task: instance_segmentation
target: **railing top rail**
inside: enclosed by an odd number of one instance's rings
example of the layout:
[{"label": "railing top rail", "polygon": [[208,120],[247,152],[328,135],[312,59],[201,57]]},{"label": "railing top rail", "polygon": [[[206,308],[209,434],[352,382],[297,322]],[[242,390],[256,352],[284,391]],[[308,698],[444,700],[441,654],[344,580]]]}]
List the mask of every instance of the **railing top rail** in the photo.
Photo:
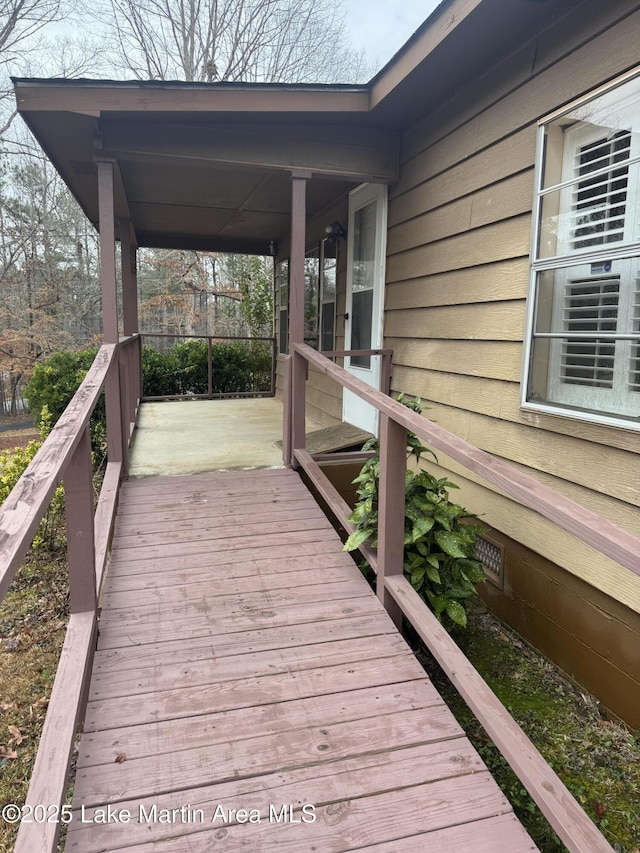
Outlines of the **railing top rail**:
[{"label": "railing top rail", "polygon": [[297,342],[292,349],[318,369],[398,423],[414,433],[433,448],[440,450],[513,498],[520,504],[538,513],[601,553],[640,576],[640,538],[508,464],[432,422],[368,385],[308,346]]},{"label": "railing top rail", "polygon": [[166,333],[142,332],[139,337],[144,338],[150,337],[171,338],[198,339],[219,341],[230,340],[236,340],[259,341],[272,342],[275,336],[228,336],[215,334],[203,335],[196,334]]},{"label": "railing top rail", "polygon": [[32,461],[0,509],[0,601],[5,594],[46,510],[61,477],[87,425],[104,384],[118,345],[105,343],[100,349],[92,365],[73,398]]}]

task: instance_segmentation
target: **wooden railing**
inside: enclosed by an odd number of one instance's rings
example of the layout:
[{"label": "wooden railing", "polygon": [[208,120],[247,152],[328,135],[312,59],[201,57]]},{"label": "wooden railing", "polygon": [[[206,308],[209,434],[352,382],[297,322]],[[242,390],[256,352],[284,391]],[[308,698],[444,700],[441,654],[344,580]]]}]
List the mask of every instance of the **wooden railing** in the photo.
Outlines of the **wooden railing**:
[{"label": "wooden railing", "polygon": [[411,431],[432,448],[440,450],[513,498],[520,504],[533,510],[636,574],[640,575],[640,538],[630,533],[417,414],[401,404],[367,385],[304,344],[294,344],[289,373],[292,407],[290,464],[304,470],[319,493],[347,531],[352,533],[353,527],[348,521],[351,510],[305,448],[304,423],[305,394],[304,379],[308,363],[378,409],[380,416],[380,459],[378,551],[362,550],[377,575],[377,594],[396,623],[400,626],[403,615],[408,619],[537,804],[570,853],[611,853],[611,847],[561,781],[414,590],[403,574],[404,530],[404,508],[407,432]]},{"label": "wooden railing", "polygon": [[[201,399],[209,400],[216,399],[250,397],[266,397],[275,395],[277,347],[276,337],[221,336],[203,335],[190,335],[163,333],[142,333],[140,337],[144,346],[152,339],[183,341],[196,340],[203,340],[207,342],[207,391],[199,393],[186,392],[157,395],[145,394],[144,376],[141,377],[142,396],[141,401],[146,402],[168,400]],[[214,378],[213,363],[213,344],[217,342],[246,342],[250,344],[254,342],[267,344],[271,352],[270,379],[269,387],[261,390],[239,391],[213,391]]]},{"label": "wooden railing", "polygon": [[[308,378],[308,361],[288,355],[284,358],[285,402],[283,416],[283,456],[286,463],[291,465],[295,463],[293,455],[293,432],[297,435],[298,447],[304,441],[305,423],[304,403],[292,406],[290,402],[301,394],[304,396],[305,383]],[[384,395],[390,394],[393,349],[362,349],[360,350],[343,350],[323,351],[319,354],[326,359],[367,356],[380,358],[379,391]],[[365,453],[348,453],[351,460],[367,458]],[[331,457],[335,460],[340,457],[334,452]],[[343,460],[347,460],[347,454],[340,454]],[[298,418],[294,429],[293,418]],[[306,345],[311,352],[317,352]]]},{"label": "wooden railing", "polygon": [[[56,848],[68,783],[68,773],[78,723],[83,714],[96,640],[97,605],[116,506],[120,479],[126,468],[127,450],[139,396],[139,339],[134,335],[118,344],[103,344],[77,392],[12,491],[0,508],[0,601],[4,597],[31,544],[34,535],[60,481],[64,481],[68,565],[70,593],[70,617],[40,741],[26,802],[27,811],[38,806],[47,808],[48,821],[21,822],[14,853],[52,853]],[[109,455],[102,487],[94,516],[94,499],[89,421],[103,389],[105,390]]]}]

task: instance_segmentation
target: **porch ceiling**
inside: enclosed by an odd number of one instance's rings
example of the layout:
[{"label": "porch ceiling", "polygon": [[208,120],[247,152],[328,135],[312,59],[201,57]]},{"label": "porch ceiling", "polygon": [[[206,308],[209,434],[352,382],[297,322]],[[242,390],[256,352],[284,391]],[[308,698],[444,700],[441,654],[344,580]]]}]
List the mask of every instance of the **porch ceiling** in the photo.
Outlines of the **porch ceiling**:
[{"label": "porch ceiling", "polygon": [[[184,84],[127,84],[108,82],[15,80],[20,112],[92,222],[98,223],[98,198],[95,160],[106,158],[116,162],[115,204],[117,220],[131,222],[139,246],[269,254],[270,243],[280,241],[290,230],[291,170],[308,171],[307,214],[312,219],[362,181],[392,182],[397,174],[399,138],[395,131],[365,126],[366,112],[357,110],[359,89],[315,88],[306,93],[307,109],[284,112],[285,101],[276,100],[274,112],[264,108],[264,92],[236,91],[246,110],[228,111],[227,88]],[[262,111],[250,112],[260,103]]]},{"label": "porch ceiling", "polygon": [[483,75],[518,44],[531,40],[534,72],[537,54],[535,39],[563,15],[573,15],[580,0],[444,0],[389,63],[366,85],[302,85],[14,79],[18,109],[93,223],[98,223],[98,208],[95,157],[108,157],[116,163],[115,205],[117,219],[131,221],[138,245],[266,253],[290,231],[290,171],[297,168],[311,173],[307,197],[307,214],[312,219],[361,181],[392,183],[397,179],[400,133],[409,125],[455,98],[466,82]]}]

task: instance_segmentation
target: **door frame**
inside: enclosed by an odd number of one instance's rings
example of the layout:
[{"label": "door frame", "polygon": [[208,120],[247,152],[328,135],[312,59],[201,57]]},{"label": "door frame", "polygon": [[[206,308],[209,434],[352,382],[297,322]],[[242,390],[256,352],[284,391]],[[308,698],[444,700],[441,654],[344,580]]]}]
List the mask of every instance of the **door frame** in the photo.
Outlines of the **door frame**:
[{"label": "door frame", "polygon": [[[351,322],[353,297],[352,288],[353,277],[354,225],[356,212],[375,201],[376,205],[376,237],[374,249],[372,316],[370,349],[381,349],[383,341],[384,293],[385,285],[387,228],[387,210],[388,188],[386,184],[364,184],[351,191],[349,198],[349,208],[347,248],[346,313],[345,322],[345,350],[350,349],[352,332]],[[350,423],[377,435],[378,431],[378,411],[351,392],[344,388],[342,416],[344,422]],[[371,356],[369,368],[351,364],[351,357],[347,356],[344,361],[344,367],[353,375],[375,388],[380,388],[381,366],[382,356]]]}]

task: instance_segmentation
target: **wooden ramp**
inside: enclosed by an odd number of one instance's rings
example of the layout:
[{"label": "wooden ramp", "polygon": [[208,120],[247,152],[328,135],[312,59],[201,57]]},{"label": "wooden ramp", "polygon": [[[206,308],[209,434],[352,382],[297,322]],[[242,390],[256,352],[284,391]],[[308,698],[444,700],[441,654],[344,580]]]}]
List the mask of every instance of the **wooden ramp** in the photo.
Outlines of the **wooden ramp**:
[{"label": "wooden ramp", "polygon": [[182,853],[270,851],[274,853],[332,853],[355,850],[377,853],[488,853],[536,850],[482,763],[363,578],[297,474],[288,470],[263,470],[129,481],[123,486],[111,560],[104,594],[99,639],[75,780],[73,817],[65,850]]}]

